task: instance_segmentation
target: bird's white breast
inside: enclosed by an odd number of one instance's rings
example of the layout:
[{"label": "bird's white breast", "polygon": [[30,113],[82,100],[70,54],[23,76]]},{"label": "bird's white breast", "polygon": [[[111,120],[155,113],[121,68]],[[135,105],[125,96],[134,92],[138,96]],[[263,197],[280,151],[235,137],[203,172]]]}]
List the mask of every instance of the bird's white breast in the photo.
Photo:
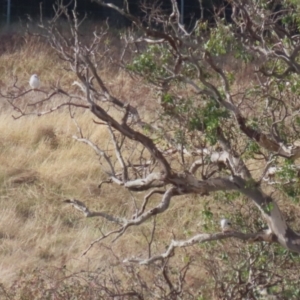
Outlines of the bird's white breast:
[{"label": "bird's white breast", "polygon": [[35,89],[39,87],[40,86],[40,82],[38,76],[35,74],[31,76],[30,79],[29,83],[32,88]]}]

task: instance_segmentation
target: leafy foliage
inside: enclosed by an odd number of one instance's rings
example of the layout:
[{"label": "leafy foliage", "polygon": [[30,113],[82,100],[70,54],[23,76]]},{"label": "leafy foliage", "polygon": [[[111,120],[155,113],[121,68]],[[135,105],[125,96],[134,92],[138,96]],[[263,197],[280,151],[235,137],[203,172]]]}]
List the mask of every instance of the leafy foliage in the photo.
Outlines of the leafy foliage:
[{"label": "leafy foliage", "polygon": [[167,75],[167,71],[164,68],[170,58],[170,54],[165,47],[156,45],[149,45],[145,51],[135,56],[132,62],[127,65],[127,69],[138,73],[143,76],[149,80],[153,80],[157,77],[163,77]]}]

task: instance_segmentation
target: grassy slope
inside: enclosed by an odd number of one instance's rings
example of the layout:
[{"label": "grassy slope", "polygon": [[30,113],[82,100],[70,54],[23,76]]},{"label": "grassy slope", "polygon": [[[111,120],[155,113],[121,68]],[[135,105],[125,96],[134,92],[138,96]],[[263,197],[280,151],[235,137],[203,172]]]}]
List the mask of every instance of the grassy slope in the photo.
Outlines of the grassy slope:
[{"label": "grassy slope", "polygon": [[[58,112],[41,118],[29,117],[14,120],[11,116],[13,112],[3,98],[1,102],[0,135],[0,277],[2,282],[8,283],[21,271],[31,271],[37,267],[50,266],[61,267],[66,265],[71,272],[87,268],[89,261],[93,261],[92,268],[96,269],[105,264],[110,264],[115,260],[102,248],[95,246],[85,258],[80,255],[86,249],[90,242],[101,235],[100,229],[105,232],[113,228],[111,224],[101,219],[84,219],[81,214],[62,203],[63,198],[74,197],[84,201],[94,210],[101,210],[118,215],[130,215],[134,209],[132,197],[125,189],[105,184],[100,191],[97,187],[99,182],[105,178],[105,174],[101,168],[97,157],[89,147],[75,141],[71,138],[76,132],[76,127],[69,117],[68,112]],[[59,78],[62,87],[70,87],[74,79],[70,74],[63,71],[59,62],[47,46],[33,39],[24,40],[21,44],[20,37],[7,37],[8,49],[2,51],[0,58],[0,86],[3,91],[12,84],[13,77],[18,75],[18,82],[21,91],[28,89],[28,77],[34,72],[38,73],[42,81],[42,88],[46,89]],[[175,233],[177,239],[189,237],[198,232],[203,232],[205,223],[209,222],[210,230],[217,226],[220,217],[226,215],[226,211],[238,210],[238,203],[230,204],[220,203],[222,210],[218,209],[219,205],[208,197],[193,196],[177,198],[173,201],[169,210],[157,219],[157,239],[154,244],[154,251],[162,252]],[[133,81],[121,73],[116,74],[103,70],[104,79],[114,88],[114,94],[138,106],[141,115],[148,118],[155,109],[156,103],[150,89]],[[113,251],[123,259],[134,254],[141,254],[148,248],[140,230],[133,228],[122,238],[113,245]],[[108,134],[101,126],[95,126],[88,111],[77,115],[85,134],[92,140],[107,146]],[[206,280],[199,275],[200,263],[195,261],[194,268],[187,278],[188,285],[196,288]],[[205,201],[214,212],[213,220],[205,220],[202,212]],[[205,250],[195,247],[189,251],[200,259],[205,256]],[[184,262],[187,254],[183,251],[176,251],[178,262]],[[240,207],[250,215],[249,222],[256,217],[251,218],[252,210],[243,202]],[[219,242],[222,247],[240,247],[234,242]],[[142,225],[143,232],[150,232],[152,222]],[[139,203],[143,201],[142,193],[134,195]],[[24,102],[30,97],[38,97],[35,93],[25,95]],[[153,204],[157,203],[160,197],[152,199]]]},{"label": "grassy slope", "polygon": [[[101,191],[97,187],[100,181],[105,178],[105,174],[101,168],[97,157],[89,147],[73,140],[71,135],[76,134],[76,126],[70,118],[68,112],[59,112],[39,118],[35,117],[27,117],[15,120],[10,116],[14,113],[3,98],[1,101],[0,137],[0,277],[2,282],[9,282],[21,271],[30,271],[36,268],[50,265],[58,267],[66,264],[71,271],[79,270],[87,267],[88,260],[93,259],[93,269],[103,265],[105,260],[109,264],[108,256],[96,246],[89,252],[88,257],[81,257],[81,253],[86,249],[90,242],[101,235],[99,228],[104,232],[112,228],[111,224],[100,219],[84,219],[81,214],[61,202],[64,198],[75,197],[84,201],[94,210],[101,210],[115,214],[133,213],[132,196],[125,189],[103,184]],[[18,36],[11,37],[7,36],[6,41],[11,51],[4,51],[0,57],[1,75],[1,88],[4,92],[12,83],[14,76],[18,75],[18,85],[21,91],[28,89],[28,79],[33,72],[39,73],[42,83],[42,88],[47,89],[59,76],[61,87],[69,87],[73,80],[72,76],[63,71],[57,59],[45,45],[31,38],[21,44]],[[149,88],[137,84],[120,73],[111,77],[108,72],[104,77],[114,88],[114,93],[137,106],[141,98],[143,103],[139,111],[142,116],[148,117],[149,111],[156,109]],[[174,222],[179,224],[189,218],[189,224],[193,222],[184,209],[187,200],[183,199],[173,205],[163,218],[158,218],[159,236],[168,243],[175,229]],[[114,249],[121,257],[125,258],[145,250],[145,239],[141,237],[139,230],[131,229],[127,237],[114,244]],[[108,138],[107,130],[93,124],[89,112],[78,114],[77,119],[85,134],[92,140],[106,146]],[[158,240],[155,246],[163,251],[166,247]],[[149,222],[142,227],[149,232],[153,223]],[[24,96],[24,102],[31,97],[39,97],[34,93]],[[138,202],[143,201],[142,193],[136,196]],[[152,199],[153,203],[160,201],[158,197]]]},{"label": "grassy slope", "polygon": [[[99,198],[103,192],[97,189],[97,184],[103,175],[100,170],[97,158],[92,151],[82,144],[74,142],[71,137],[76,132],[76,128],[66,112],[57,113],[41,118],[30,117],[17,120],[12,120],[12,110],[6,106],[2,98],[2,107],[0,123],[1,140],[0,149],[0,186],[1,190],[0,231],[0,278],[4,281],[10,280],[21,269],[32,268],[52,263],[57,265],[64,264],[71,260],[74,268],[86,265],[86,260],[78,258],[83,249],[88,245],[90,241],[98,236],[100,232],[96,229],[99,224],[93,220],[86,221],[82,220],[82,216],[60,202],[67,197],[79,197],[95,208],[102,209],[106,206],[105,202],[99,203]],[[2,53],[0,60],[2,79],[1,77],[2,89],[11,84],[13,76],[17,74],[21,90],[27,89],[29,75],[34,72],[39,73],[45,89],[59,76],[64,84],[70,84],[70,78],[65,78],[54,55],[41,43],[24,43],[14,51]],[[102,137],[101,129],[96,131],[90,125],[90,116],[83,114],[80,118],[81,123],[93,139],[98,139]]]}]

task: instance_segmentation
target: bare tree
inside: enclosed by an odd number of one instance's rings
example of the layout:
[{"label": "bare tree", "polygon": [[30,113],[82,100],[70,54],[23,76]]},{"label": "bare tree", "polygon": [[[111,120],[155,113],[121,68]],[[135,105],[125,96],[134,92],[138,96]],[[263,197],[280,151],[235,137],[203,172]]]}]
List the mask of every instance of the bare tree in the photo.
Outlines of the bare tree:
[{"label": "bare tree", "polygon": [[[131,21],[135,32],[129,31],[123,37],[123,47],[118,61],[113,62],[134,76],[143,77],[159,95],[160,118],[148,124],[140,116],[138,108],[114,96],[112,91],[105,83],[99,71],[101,64],[108,59],[111,49],[103,42],[108,31],[95,32],[92,41],[83,43],[79,28],[84,20],[78,20],[75,6],[71,13],[68,7],[58,2],[55,18],[46,25],[42,22],[40,26],[45,32],[44,36],[63,61],[68,64],[69,71],[75,73],[80,90],[76,95],[58,85],[50,92],[44,92],[45,96],[38,101],[22,105],[20,101],[25,94],[15,89],[5,95],[16,112],[15,118],[31,115],[43,116],[67,106],[73,119],[75,108],[88,110],[96,118],[94,122],[107,128],[113,145],[118,166],[103,148],[85,137],[78,124],[78,135],[73,138],[87,144],[106,162],[108,180],[99,184],[108,183],[123,187],[133,192],[147,191],[141,206],[137,206],[130,219],[101,212],[93,212],[81,201],[74,199],[65,200],[88,217],[102,217],[116,224],[115,229],[106,233],[91,243],[85,253],[95,244],[111,236],[115,240],[125,234],[129,227],[138,226],[166,211],[175,197],[192,194],[204,196],[220,191],[228,192],[235,191],[251,200],[259,210],[268,228],[257,232],[242,232],[236,229],[224,232],[200,233],[186,240],[172,240],[164,253],[153,254],[143,257],[126,258],[126,262],[149,264],[171,258],[176,248],[187,247],[201,243],[232,238],[257,243],[276,243],[293,252],[300,253],[300,235],[289,226],[274,194],[270,192],[270,186],[285,193],[297,189],[299,167],[295,161],[300,157],[299,136],[299,96],[297,92],[297,76],[300,72],[299,58],[300,42],[295,20],[284,17],[295,9],[294,4],[281,5],[275,1],[230,0],[228,5],[231,13],[223,7],[215,11],[214,23],[211,27],[202,19],[195,22],[191,29],[180,23],[180,14],[175,0],[170,0],[172,11],[170,15],[163,14],[155,4],[143,7],[146,16],[143,20],[131,14],[127,4],[120,8],[107,1],[95,0],[99,5],[111,8]],[[56,22],[62,15],[68,18],[71,36],[66,36],[56,28]],[[241,85],[235,75],[241,66],[248,66],[250,75],[247,84]],[[252,270],[244,296],[248,293],[255,276],[254,258],[250,257],[247,261]],[[152,196],[157,194],[162,195],[160,203],[152,208],[149,202]],[[61,103],[50,104],[55,95],[61,95]],[[180,89],[189,90],[188,98],[181,94]],[[175,165],[171,159],[175,154],[179,158]],[[231,65],[225,61],[234,58],[236,62]],[[121,117],[116,117],[114,111],[123,113]],[[164,130],[167,125],[172,129],[171,133]],[[126,149],[129,144],[132,148],[130,155]],[[264,281],[265,286],[274,284],[274,282]],[[168,148],[163,149],[163,143],[167,144]],[[225,299],[235,299],[232,295]]]}]

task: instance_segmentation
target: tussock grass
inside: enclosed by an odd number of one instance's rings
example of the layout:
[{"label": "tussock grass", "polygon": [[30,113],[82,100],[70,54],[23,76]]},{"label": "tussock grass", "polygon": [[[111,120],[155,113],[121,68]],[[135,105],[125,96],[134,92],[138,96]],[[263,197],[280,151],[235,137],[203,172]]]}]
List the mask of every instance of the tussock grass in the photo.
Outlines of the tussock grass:
[{"label": "tussock grass", "polygon": [[[99,159],[89,147],[72,139],[72,135],[77,134],[77,130],[66,109],[40,118],[28,117],[15,120],[11,117],[14,113],[5,100],[1,98],[1,108],[0,129],[1,134],[0,149],[0,273],[1,282],[7,283],[17,277],[20,272],[30,272],[37,267],[41,268],[51,265],[62,266],[66,264],[71,271],[86,269],[90,257],[97,257],[99,262],[92,267],[109,265],[112,256],[102,253],[96,245],[90,252],[87,258],[81,257],[82,251],[86,249],[90,242],[101,235],[100,229],[106,231],[113,228],[111,224],[101,219],[86,219],[78,212],[63,204],[62,200],[72,196],[85,201],[92,210],[101,210],[120,216],[125,215],[133,204],[130,194],[124,188],[117,189],[105,184],[99,191],[97,184],[106,177],[99,163]],[[34,37],[26,37],[16,34],[5,38],[7,49],[3,47],[0,59],[0,88],[5,91],[11,84],[14,77],[18,75],[18,85],[21,92],[28,89],[28,78],[33,73],[38,73],[42,82],[42,89],[56,82],[59,76],[61,86],[70,86],[74,78],[62,69],[63,67],[49,46]],[[117,96],[135,105],[141,105],[145,108],[140,112],[146,116],[148,107],[154,109],[153,103],[145,96],[150,90],[142,84],[138,85],[124,76],[121,72],[115,77],[109,70],[104,78],[110,84]],[[93,123],[91,113],[77,110],[76,119],[82,128],[85,136],[105,147],[109,147],[110,136],[106,129]],[[135,230],[131,230],[133,240],[126,243],[122,241],[116,243],[115,247],[126,257],[135,253],[137,248],[146,242]],[[31,93],[24,96],[23,105],[30,96],[38,99],[38,93]]]},{"label": "tussock grass", "polygon": [[[0,251],[1,267],[0,276],[3,282],[8,282],[17,276],[20,270],[30,272],[37,266],[42,267],[48,265],[66,265],[73,271],[84,269],[87,264],[87,258],[81,258],[82,251],[86,249],[90,242],[101,235],[100,229],[104,232],[112,229],[113,225],[101,219],[84,219],[80,213],[70,207],[63,204],[62,200],[72,196],[84,201],[93,210],[102,210],[117,215],[129,217],[128,213],[132,213],[134,208],[132,197],[125,189],[103,184],[101,191],[96,186],[106,177],[100,167],[98,158],[89,147],[76,141],[71,138],[72,134],[76,134],[76,127],[66,112],[57,113],[40,118],[23,118],[16,120],[12,120],[9,109],[0,120],[0,128],[3,144],[0,152],[1,174],[2,174],[0,203],[1,209],[0,228],[1,244]],[[195,223],[194,218],[183,211],[188,200],[178,200],[164,216],[157,218],[158,234],[162,239],[155,242],[156,251],[164,252],[166,244],[161,241],[171,239],[173,234],[181,230],[174,223],[180,224]],[[137,249],[147,251],[147,243],[142,233],[135,228],[131,228],[126,236],[115,243],[114,248],[120,256],[129,257],[136,253]],[[78,116],[78,121],[83,128],[84,132],[91,140],[106,144],[109,137],[106,129],[95,125],[91,120],[91,115],[85,114]],[[88,258],[94,257],[101,258],[102,254],[97,244],[89,253]],[[152,231],[152,220],[141,226],[141,231],[148,233]],[[106,253],[100,264],[109,264],[112,258]],[[150,201],[153,206],[160,201],[160,197],[156,196]],[[135,198],[140,204],[143,200],[142,194]]]},{"label": "tussock grass", "polygon": [[[1,99],[0,137],[0,281],[7,284],[24,273],[33,274],[37,268],[42,269],[52,265],[61,270],[66,266],[69,272],[75,272],[89,268],[93,270],[122,265],[107,248],[112,247],[115,255],[125,259],[133,255],[146,256],[148,246],[145,235],[151,233],[153,224],[152,219],[138,228],[129,228],[126,235],[112,245],[108,242],[102,245],[95,245],[85,258],[80,254],[88,247],[89,243],[114,227],[103,219],[86,219],[78,212],[61,201],[72,196],[85,202],[91,210],[107,212],[116,215],[128,217],[135,211],[133,196],[124,188],[111,185],[104,185],[99,190],[98,185],[106,176],[97,156],[89,147],[72,139],[72,135],[77,134],[77,129],[66,109],[40,118],[28,117],[15,120],[10,116],[14,113],[5,100]],[[200,232],[205,232],[208,228],[217,230],[219,219],[231,214],[233,210],[242,210],[244,215],[255,215],[244,198],[239,201],[227,200],[221,194],[214,202],[212,196],[186,196],[174,198],[168,211],[156,218],[156,234],[153,244],[153,253],[161,253],[165,251],[171,239],[186,239]],[[63,70],[63,66],[49,46],[34,37],[15,36],[5,38],[7,48],[2,48],[0,58],[0,88],[5,89],[11,84],[14,76],[18,75],[18,83],[21,91],[28,89],[28,78],[33,73],[38,73],[42,81],[42,89],[51,85],[59,78],[62,86],[70,87],[74,77]],[[138,107],[140,114],[146,121],[150,120],[157,108],[157,102],[150,87],[130,78],[122,72],[115,73],[102,67],[101,74],[114,95]],[[215,249],[229,249],[242,246],[237,242],[233,243],[229,241],[211,245],[195,246],[190,249],[190,255],[194,255],[194,260],[185,283],[196,292],[200,285],[210,289],[207,273],[211,266],[205,265],[210,258],[207,253],[208,249],[216,255],[216,264],[220,263],[219,254]],[[95,124],[90,112],[78,110],[75,118],[82,128],[84,136],[108,149],[112,149],[109,134],[105,127]],[[190,258],[185,249],[179,249],[171,260],[177,266],[184,263]],[[162,201],[160,196],[151,197],[150,208]],[[143,201],[143,193],[134,194],[136,202],[140,205]],[[141,270],[151,278],[155,277],[154,272],[146,268]],[[24,97],[24,106],[29,96],[38,99],[38,94],[32,93]],[[62,274],[54,272],[50,276],[56,279]],[[135,147],[135,152],[129,154],[134,157],[141,149]],[[171,167],[180,168],[175,159]],[[135,145],[133,141],[128,141],[128,145]],[[121,277],[127,280],[126,276],[116,273]],[[115,117],[121,118],[121,113]]]}]

